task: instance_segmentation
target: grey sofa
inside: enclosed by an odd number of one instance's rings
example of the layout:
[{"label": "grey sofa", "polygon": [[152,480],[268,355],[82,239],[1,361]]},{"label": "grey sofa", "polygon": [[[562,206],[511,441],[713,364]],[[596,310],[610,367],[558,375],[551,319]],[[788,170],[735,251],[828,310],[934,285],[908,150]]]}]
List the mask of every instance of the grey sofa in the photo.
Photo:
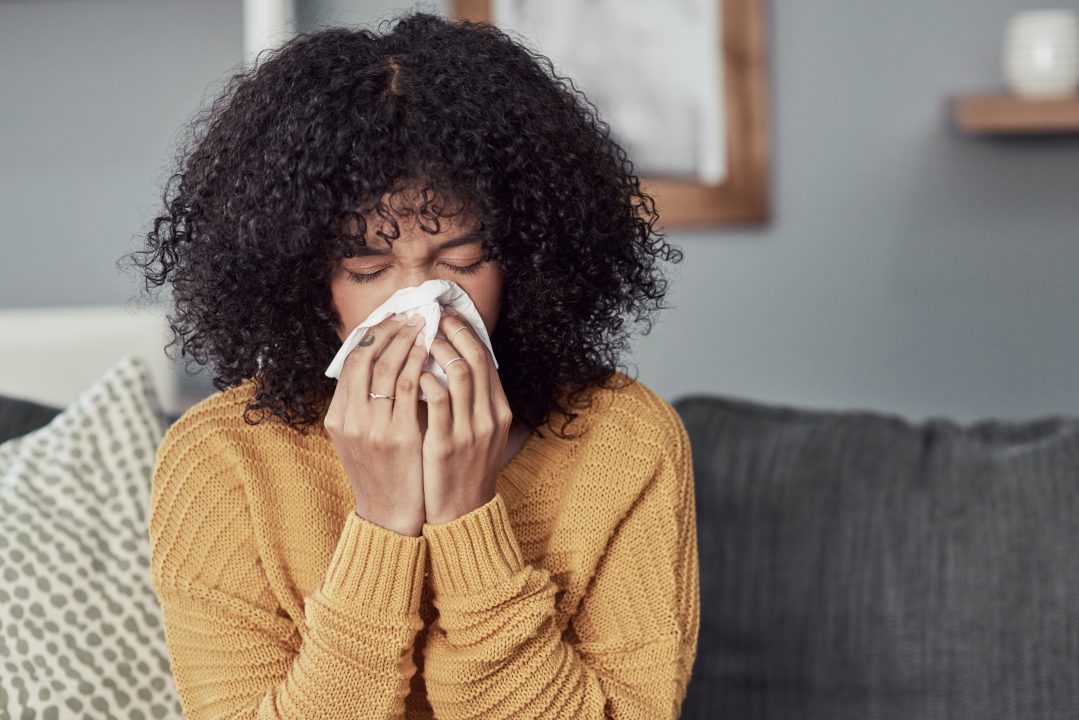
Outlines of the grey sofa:
[{"label": "grey sofa", "polygon": [[[691,437],[696,482],[702,605],[698,654],[682,718],[730,720],[1041,720],[1079,718],[1079,451],[1079,418],[1060,417],[1013,423],[988,421],[962,426],[942,418],[916,424],[883,413],[799,409],[700,394],[673,401]],[[60,409],[0,397],[0,441],[46,425]]]},{"label": "grey sofa", "polygon": [[674,402],[691,438],[696,480],[702,607],[699,653],[681,717],[749,720],[1045,720],[1079,717],[1079,417],[1048,417],[1023,422],[983,421],[962,426],[941,417],[916,424],[884,413],[798,409],[729,398],[690,395]]}]

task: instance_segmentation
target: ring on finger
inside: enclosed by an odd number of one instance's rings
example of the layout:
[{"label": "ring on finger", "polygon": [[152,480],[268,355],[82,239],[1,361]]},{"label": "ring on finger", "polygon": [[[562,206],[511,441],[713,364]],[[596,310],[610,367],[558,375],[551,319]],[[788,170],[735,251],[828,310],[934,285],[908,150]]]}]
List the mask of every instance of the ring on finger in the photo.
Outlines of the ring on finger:
[{"label": "ring on finger", "polygon": [[456,361],[465,359],[461,356],[457,356],[442,366],[443,372],[451,364]]},{"label": "ring on finger", "polygon": [[463,326],[454,331],[449,337],[449,339],[452,343],[453,338],[457,333],[462,331],[468,329],[468,325],[463,325]]}]

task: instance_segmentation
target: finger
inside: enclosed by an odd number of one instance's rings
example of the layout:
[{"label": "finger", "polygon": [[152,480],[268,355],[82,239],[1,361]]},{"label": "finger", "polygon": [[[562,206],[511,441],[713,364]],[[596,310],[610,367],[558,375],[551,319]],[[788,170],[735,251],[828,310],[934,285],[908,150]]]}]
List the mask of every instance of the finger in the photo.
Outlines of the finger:
[{"label": "finger", "polygon": [[[503,411],[510,420],[505,424],[507,431],[512,419],[512,412],[510,409],[508,398],[502,385],[500,376],[493,362],[489,364],[488,375],[488,380],[491,390],[492,410],[496,411],[501,407]],[[495,416],[498,417],[497,411]]]},{"label": "finger", "polygon": [[408,353],[404,366],[397,380],[397,385],[394,393],[396,398],[393,404],[392,423],[406,427],[418,426],[418,396],[420,388],[420,375],[424,364],[428,356],[427,350],[423,342],[423,335],[422,331],[416,334],[414,342]]},{"label": "finger", "polygon": [[450,407],[450,395],[447,390],[431,372],[425,371],[420,374],[420,384],[427,400],[427,427],[425,437],[425,445],[430,441],[441,443],[446,443],[452,432],[452,426],[453,420]]},{"label": "finger", "polygon": [[347,401],[347,383],[339,380],[336,384],[322,424],[328,429],[339,430],[341,427],[341,419],[343,418],[345,405]]},{"label": "finger", "polygon": [[431,347],[431,354],[447,376],[450,404],[454,426],[459,430],[467,427],[471,430],[473,398],[473,374],[467,358],[451,363],[454,358],[463,357],[446,339],[437,336]]},{"label": "finger", "polygon": [[368,394],[371,388],[372,369],[375,359],[402,328],[402,324],[393,321],[391,316],[366,330],[358,345],[351,350],[345,360],[339,380],[339,385],[344,381],[346,394],[339,410],[339,420],[343,424],[350,418],[364,416],[368,410],[370,399]]},{"label": "finger", "polygon": [[[416,314],[413,318],[420,323],[416,325],[405,324],[389,343],[385,350],[376,358],[372,372],[371,386],[374,392],[394,396],[398,379],[417,334],[423,330],[423,317]],[[384,398],[370,398],[372,404],[368,408],[372,422],[384,427],[389,426],[392,420],[395,400]]]},{"label": "finger", "polygon": [[492,366],[490,351],[479,339],[473,327],[459,317],[443,315],[440,322],[440,329],[446,335],[457,354],[465,358],[472,368],[473,386],[473,398],[472,409],[475,417],[485,413],[490,416],[493,410],[488,368]]}]

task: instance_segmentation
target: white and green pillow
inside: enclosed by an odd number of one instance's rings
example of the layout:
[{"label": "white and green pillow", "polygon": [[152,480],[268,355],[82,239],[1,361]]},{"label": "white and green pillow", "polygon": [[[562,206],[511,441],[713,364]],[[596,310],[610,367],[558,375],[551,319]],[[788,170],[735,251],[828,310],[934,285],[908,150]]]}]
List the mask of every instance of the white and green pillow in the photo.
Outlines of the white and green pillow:
[{"label": "white and green pillow", "polygon": [[148,366],[136,356],[126,356],[47,425],[31,433],[0,444],[0,717],[66,718],[71,717],[148,719],[183,716],[171,674],[159,607],[149,578],[147,522],[148,503],[154,458],[164,430],[158,398]]}]

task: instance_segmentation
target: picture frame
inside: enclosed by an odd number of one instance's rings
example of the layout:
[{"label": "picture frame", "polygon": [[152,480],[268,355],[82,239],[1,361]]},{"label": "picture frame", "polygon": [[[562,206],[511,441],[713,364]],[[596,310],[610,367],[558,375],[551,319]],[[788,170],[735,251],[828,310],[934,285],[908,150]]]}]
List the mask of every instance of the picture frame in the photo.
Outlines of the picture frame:
[{"label": "picture frame", "polygon": [[[661,228],[696,228],[767,223],[771,213],[767,42],[764,0],[691,0],[685,4],[651,3],[646,0],[619,0],[618,13],[602,19],[596,15],[615,4],[590,0],[563,0],[558,4],[543,0],[450,0],[449,14],[453,18],[487,22],[513,33],[532,30],[525,24],[529,17],[542,18],[548,25],[535,27],[536,35],[546,30],[552,46],[561,44],[568,49],[566,58],[548,52],[543,42],[530,46],[551,58],[558,73],[579,80],[572,72],[559,71],[577,48],[586,48],[591,55],[622,66],[642,52],[642,37],[655,46],[648,65],[639,66],[654,72],[657,58],[680,56],[682,64],[660,69],[673,81],[690,79],[696,86],[682,82],[683,96],[694,103],[683,107],[699,111],[693,125],[700,132],[668,131],[690,113],[672,114],[649,125],[641,121],[635,147],[620,140],[614,111],[608,124],[636,167],[642,190],[654,198]],[[638,112],[633,119],[656,114],[655,109],[642,103],[642,95],[652,96],[647,85],[630,87],[627,78],[636,71],[631,67],[621,74],[605,69],[611,87],[604,87],[600,71],[591,76],[593,91],[581,88],[603,112],[605,104],[593,94],[607,99],[612,110],[621,104]],[[567,29],[610,27],[635,17],[633,2],[652,15],[651,24],[644,32],[630,27],[625,36],[636,30],[633,47],[615,47],[617,31],[594,35],[613,44],[597,51],[592,44],[564,38]],[[680,173],[654,172],[643,159],[681,157]],[[707,10],[715,23],[704,22],[706,33],[685,21],[684,12],[692,5]],[[655,13],[683,12],[683,17],[655,23]],[[715,68],[691,62],[693,58],[714,58]],[[518,24],[506,27],[497,16],[500,11],[508,21],[513,13]],[[707,172],[686,172],[690,162],[705,168]],[[683,50],[696,41],[695,56]],[[713,123],[704,122],[714,104]],[[651,90],[661,94],[665,90],[657,83]],[[708,38],[720,40],[720,47],[713,47]],[[714,142],[706,133],[714,127]],[[580,11],[579,23],[571,14]]]}]

